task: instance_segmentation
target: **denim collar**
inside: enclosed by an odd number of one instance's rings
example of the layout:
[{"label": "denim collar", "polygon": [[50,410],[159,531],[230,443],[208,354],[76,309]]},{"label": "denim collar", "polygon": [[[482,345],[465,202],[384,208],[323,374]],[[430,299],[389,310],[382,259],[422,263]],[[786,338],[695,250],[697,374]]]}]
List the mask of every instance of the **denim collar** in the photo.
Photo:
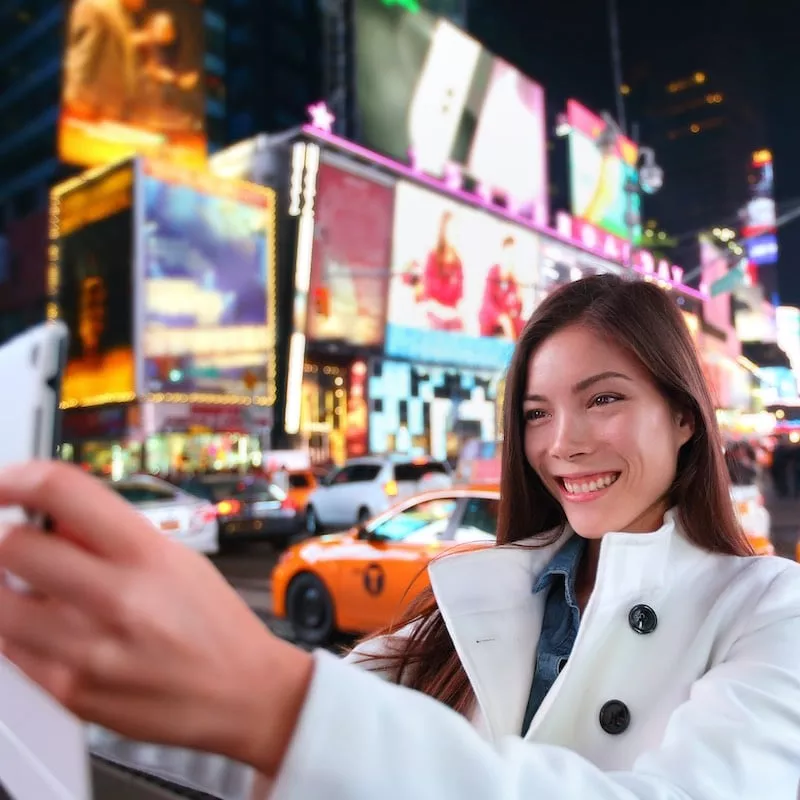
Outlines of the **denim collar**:
[{"label": "denim collar", "polygon": [[562,576],[564,580],[566,599],[570,606],[577,607],[576,584],[578,569],[585,549],[586,539],[574,533],[555,554],[536,581],[533,587],[533,592],[538,593],[550,587],[556,576]]}]

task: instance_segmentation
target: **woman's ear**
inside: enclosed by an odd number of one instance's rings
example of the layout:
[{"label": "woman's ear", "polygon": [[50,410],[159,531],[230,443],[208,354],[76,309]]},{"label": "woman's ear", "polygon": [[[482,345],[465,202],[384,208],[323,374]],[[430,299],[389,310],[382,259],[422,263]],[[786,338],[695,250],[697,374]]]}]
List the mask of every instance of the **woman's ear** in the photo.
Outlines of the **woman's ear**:
[{"label": "woman's ear", "polygon": [[690,409],[686,408],[681,410],[677,410],[673,415],[675,426],[675,430],[679,447],[682,446],[691,439],[695,432],[696,428],[696,421],[694,412]]}]

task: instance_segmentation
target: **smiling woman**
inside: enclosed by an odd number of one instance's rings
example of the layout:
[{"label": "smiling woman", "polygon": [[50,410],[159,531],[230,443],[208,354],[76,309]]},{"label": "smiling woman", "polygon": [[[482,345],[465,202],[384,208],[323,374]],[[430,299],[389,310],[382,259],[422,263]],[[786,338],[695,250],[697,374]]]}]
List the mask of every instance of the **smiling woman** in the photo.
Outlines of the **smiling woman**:
[{"label": "smiling woman", "polygon": [[[79,716],[131,738],[189,748],[114,749],[119,759],[161,768],[205,787],[216,770],[252,788],[251,800],[324,797],[328,800],[435,798],[439,800],[522,800],[529,798],[632,800],[758,800],[796,797],[800,756],[800,566],[781,558],[753,556],[734,514],[713,405],[687,328],[669,296],[653,285],[601,275],[572,283],[546,298],[520,336],[507,379],[498,544],[437,557],[428,567],[431,588],[391,631],[361,643],[344,663],[326,652],[307,653],[271,635],[207,561],[165,539],[119,497],[68,464],[31,464],[0,472],[0,505],[18,505],[54,520],[51,534],[29,525],[0,529],[0,568],[24,579],[34,591],[23,595],[0,585],[0,640],[3,654]],[[369,592],[388,592],[376,560],[350,574]],[[208,761],[205,750],[229,758]]]}]

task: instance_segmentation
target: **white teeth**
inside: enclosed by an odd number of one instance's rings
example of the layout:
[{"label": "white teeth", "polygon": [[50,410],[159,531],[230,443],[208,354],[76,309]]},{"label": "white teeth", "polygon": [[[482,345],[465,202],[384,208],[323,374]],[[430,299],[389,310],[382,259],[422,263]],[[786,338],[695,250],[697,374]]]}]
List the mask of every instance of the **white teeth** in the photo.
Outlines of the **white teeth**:
[{"label": "white teeth", "polygon": [[568,492],[573,495],[582,494],[598,491],[614,483],[617,479],[619,475],[607,475],[589,482],[579,483],[573,483],[564,479],[564,485]]}]

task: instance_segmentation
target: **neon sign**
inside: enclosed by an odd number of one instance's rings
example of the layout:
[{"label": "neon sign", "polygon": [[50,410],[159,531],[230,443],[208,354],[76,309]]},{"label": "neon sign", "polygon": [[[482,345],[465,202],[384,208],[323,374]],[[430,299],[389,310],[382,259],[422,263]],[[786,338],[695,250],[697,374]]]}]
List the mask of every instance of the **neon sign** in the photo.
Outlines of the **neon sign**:
[{"label": "neon sign", "polygon": [[412,13],[418,13],[420,10],[420,5],[418,0],[382,0],[383,5],[390,6],[398,6]]},{"label": "neon sign", "polygon": [[317,140],[328,143],[341,151],[441,192],[445,193],[463,202],[484,208],[493,214],[504,217],[512,223],[526,227],[540,234],[561,240],[599,256],[620,264],[632,263],[634,269],[649,280],[656,280],[666,287],[674,288],[686,295],[702,301],[708,300],[708,294],[704,287],[699,291],[682,283],[684,272],[682,268],[665,260],[658,260],[647,250],[635,249],[631,257],[630,243],[591,224],[574,218],[565,212],[557,212],[555,228],[521,218],[510,210],[495,204],[491,201],[491,194],[482,187],[480,193],[470,193],[461,188],[457,188],[453,175],[444,181],[384,156],[314,125],[312,117],[312,124],[303,125],[302,132]]},{"label": "neon sign", "polygon": [[641,273],[670,283],[685,289],[682,284],[684,272],[682,268],[663,259],[656,260],[651,252],[638,248],[631,253],[631,243],[588,222],[573,217],[565,212],[557,212],[555,221],[557,233],[595,254],[617,263],[632,263],[635,269]]}]

